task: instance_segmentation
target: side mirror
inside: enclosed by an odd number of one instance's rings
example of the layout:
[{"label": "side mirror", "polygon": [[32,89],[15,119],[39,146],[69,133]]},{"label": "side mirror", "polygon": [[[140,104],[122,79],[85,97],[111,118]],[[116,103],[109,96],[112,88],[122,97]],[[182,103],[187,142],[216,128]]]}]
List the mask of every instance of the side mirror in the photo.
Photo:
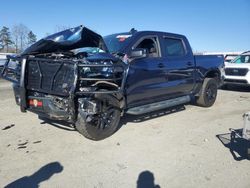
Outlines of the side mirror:
[{"label": "side mirror", "polygon": [[135,48],[137,49],[133,49],[130,54],[129,57],[132,58],[142,58],[147,57],[148,53],[147,49],[141,48]]}]

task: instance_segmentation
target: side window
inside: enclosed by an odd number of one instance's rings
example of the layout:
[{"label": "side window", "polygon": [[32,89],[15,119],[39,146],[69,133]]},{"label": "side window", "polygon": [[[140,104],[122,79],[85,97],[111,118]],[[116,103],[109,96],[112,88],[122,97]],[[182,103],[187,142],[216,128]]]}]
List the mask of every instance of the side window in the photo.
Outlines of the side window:
[{"label": "side window", "polygon": [[236,63],[242,63],[242,58],[240,56],[236,61]]},{"label": "side window", "polygon": [[183,43],[181,39],[169,38],[164,38],[165,52],[166,55],[169,56],[184,56],[185,54],[185,49]]},{"label": "side window", "polygon": [[148,53],[149,53],[149,57],[159,57],[159,51],[158,46],[156,40],[156,38],[146,38],[142,40],[136,47],[137,48],[142,48],[147,49]]},{"label": "side window", "polygon": [[232,61],[234,63],[250,63],[250,56],[242,55],[239,56]]}]

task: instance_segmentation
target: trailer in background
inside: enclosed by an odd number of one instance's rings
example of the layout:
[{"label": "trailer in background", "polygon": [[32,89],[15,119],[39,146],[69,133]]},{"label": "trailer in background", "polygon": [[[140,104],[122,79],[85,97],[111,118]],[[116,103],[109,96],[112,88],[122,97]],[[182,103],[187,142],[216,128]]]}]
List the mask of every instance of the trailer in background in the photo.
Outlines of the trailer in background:
[{"label": "trailer in background", "polygon": [[240,140],[245,143],[244,144],[246,147],[247,145],[245,153],[246,152],[247,159],[249,159],[250,161],[250,112],[248,112],[243,115],[244,123],[242,131],[236,130],[231,128],[229,129],[231,133],[231,140],[232,144],[236,142],[235,141],[238,139],[242,139]]}]

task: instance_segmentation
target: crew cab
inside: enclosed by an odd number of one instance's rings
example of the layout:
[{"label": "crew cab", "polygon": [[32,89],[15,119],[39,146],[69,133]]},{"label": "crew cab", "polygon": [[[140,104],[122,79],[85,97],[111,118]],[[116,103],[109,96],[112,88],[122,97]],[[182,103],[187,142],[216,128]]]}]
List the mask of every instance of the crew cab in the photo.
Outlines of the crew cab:
[{"label": "crew cab", "polygon": [[250,50],[239,55],[234,59],[230,62],[225,64],[225,68],[223,74],[222,73],[223,81],[223,87],[225,88],[229,85],[236,85],[249,86],[250,84]]},{"label": "crew cab", "polygon": [[42,39],[28,48],[21,54],[17,56],[9,56],[1,74],[3,78],[12,81],[16,100],[22,112],[30,111],[36,113],[40,117],[56,120],[61,120],[72,123],[79,132],[86,137],[93,140],[101,140],[110,136],[118,129],[120,117],[126,114],[137,115],[192,102],[204,107],[209,107],[214,104],[217,94],[217,88],[221,81],[221,72],[224,60],[223,56],[201,55],[194,56],[187,38],[182,35],[164,32],[148,31],[137,31],[132,28],[130,32],[118,33],[103,37],[83,26],[79,26],[52,35]]}]

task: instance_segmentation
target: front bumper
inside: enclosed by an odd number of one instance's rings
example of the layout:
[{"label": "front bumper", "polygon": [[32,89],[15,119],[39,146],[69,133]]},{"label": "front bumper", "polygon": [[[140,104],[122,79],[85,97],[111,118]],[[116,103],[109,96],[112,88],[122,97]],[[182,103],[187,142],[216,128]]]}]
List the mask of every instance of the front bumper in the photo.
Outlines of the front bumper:
[{"label": "front bumper", "polygon": [[[55,60],[36,58],[29,58],[28,61],[25,57],[17,60],[13,57],[9,58],[18,61],[18,69],[10,69],[8,65],[9,59],[6,63],[1,73],[1,77],[14,83],[13,86],[16,103],[19,105],[22,112],[30,111],[35,113],[42,117],[57,120],[65,120],[69,122],[74,122],[76,118],[76,99],[103,94],[115,94],[119,97],[125,82],[125,65],[121,64],[114,65],[93,63],[85,63],[81,61],[76,62],[67,60]],[[81,70],[91,69],[91,73],[99,68],[103,69],[110,68],[114,70],[112,78],[101,78],[97,76],[95,77],[88,77],[87,73],[82,73]],[[29,102],[34,100],[40,101],[43,106],[33,105]],[[105,90],[101,89],[104,87],[109,88]],[[96,87],[99,90],[95,90]],[[61,100],[62,104],[59,104]]]},{"label": "front bumper", "polygon": [[248,68],[249,67],[225,67],[225,68],[223,72],[222,81],[223,79],[223,84],[238,85],[250,85],[250,72]]},{"label": "front bumper", "polygon": [[[27,101],[26,107],[25,110],[30,111],[36,114],[41,117],[48,118],[54,120],[63,120],[68,121],[70,122],[72,118],[69,111],[65,108],[59,107],[55,102],[56,96],[42,96],[44,97],[38,96],[40,97],[32,96],[28,96],[26,101]],[[13,84],[13,88],[16,104],[20,106],[21,108],[21,102],[22,102],[20,93],[21,89],[19,85],[15,84]],[[29,103],[32,101],[38,101],[39,103],[38,105],[33,102],[34,103]],[[68,99],[66,99],[64,100],[68,102]]]},{"label": "front bumper", "polygon": [[234,85],[246,85],[246,86],[250,85],[250,79],[248,77],[244,77],[228,76],[223,76],[222,79],[223,77],[222,81],[223,79],[223,85],[227,84]]}]

